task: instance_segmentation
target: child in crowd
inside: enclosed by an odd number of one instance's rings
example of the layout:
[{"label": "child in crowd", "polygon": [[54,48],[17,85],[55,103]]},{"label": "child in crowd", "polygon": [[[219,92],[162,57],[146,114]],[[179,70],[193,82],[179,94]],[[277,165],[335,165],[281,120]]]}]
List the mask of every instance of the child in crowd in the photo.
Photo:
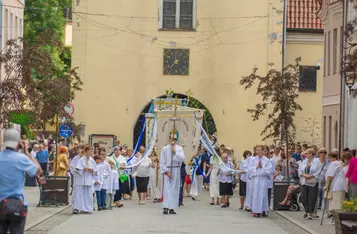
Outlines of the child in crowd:
[{"label": "child in crowd", "polygon": [[97,201],[98,211],[105,209],[105,207],[103,207],[103,203],[101,199],[102,198],[101,193],[101,191],[103,183],[103,171],[100,164],[101,164],[102,160],[101,157],[96,155],[95,157],[94,155],[94,159],[96,163],[98,168],[98,172],[96,176],[94,178],[94,186],[95,196]]},{"label": "child in crowd", "polygon": [[112,210],[113,196],[119,188],[119,179],[117,170],[114,169],[115,165],[115,163],[113,160],[109,160],[109,164],[110,166],[111,172],[108,179],[109,180],[108,189],[106,190],[107,196],[107,208],[110,210]]}]

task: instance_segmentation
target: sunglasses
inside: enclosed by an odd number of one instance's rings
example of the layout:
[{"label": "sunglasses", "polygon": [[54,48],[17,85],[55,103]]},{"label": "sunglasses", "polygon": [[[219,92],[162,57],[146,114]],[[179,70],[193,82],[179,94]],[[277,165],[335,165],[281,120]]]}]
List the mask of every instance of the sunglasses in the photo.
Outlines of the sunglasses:
[{"label": "sunglasses", "polygon": [[323,154],[327,154],[327,152],[325,151],[319,153]]}]

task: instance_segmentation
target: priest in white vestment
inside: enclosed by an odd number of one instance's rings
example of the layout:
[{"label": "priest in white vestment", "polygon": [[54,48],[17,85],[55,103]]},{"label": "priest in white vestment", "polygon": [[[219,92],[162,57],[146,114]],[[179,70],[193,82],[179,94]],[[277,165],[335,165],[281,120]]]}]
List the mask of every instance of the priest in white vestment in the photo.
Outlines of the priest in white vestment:
[{"label": "priest in white vestment", "polygon": [[161,151],[160,158],[160,172],[163,176],[163,180],[162,195],[163,195],[162,208],[164,209],[163,214],[176,214],[174,210],[176,208],[179,206],[180,183],[181,175],[181,165],[185,158],[183,148],[176,144],[177,138],[176,134],[170,134],[170,144],[163,147]]},{"label": "priest in white vestment", "polygon": [[76,167],[79,173],[82,177],[81,185],[80,186],[81,196],[82,198],[80,204],[80,210],[84,213],[85,213],[89,214],[93,212],[93,193],[94,191],[93,186],[93,182],[98,172],[98,168],[96,163],[92,157],[91,156],[93,151],[91,147],[86,147],[85,150],[85,155],[79,161],[77,167]]},{"label": "priest in white vestment", "polygon": [[251,207],[253,213],[253,217],[260,217],[261,215],[266,216],[269,209],[268,192],[268,188],[269,180],[271,179],[272,165],[271,161],[267,157],[263,156],[263,147],[258,146],[256,150],[258,155],[252,159],[249,164],[249,175],[251,178],[251,191],[252,196]]}]

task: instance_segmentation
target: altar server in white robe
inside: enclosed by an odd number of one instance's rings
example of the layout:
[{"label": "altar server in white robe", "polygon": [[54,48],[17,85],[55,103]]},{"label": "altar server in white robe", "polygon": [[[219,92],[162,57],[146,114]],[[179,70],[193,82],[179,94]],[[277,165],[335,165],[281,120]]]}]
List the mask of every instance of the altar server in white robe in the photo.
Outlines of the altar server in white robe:
[{"label": "altar server in white robe", "polygon": [[88,146],[85,149],[84,157],[81,158],[78,163],[77,168],[77,169],[79,173],[82,177],[82,181],[79,191],[80,189],[81,196],[80,209],[83,213],[87,214],[91,214],[93,211],[93,191],[94,193],[93,182],[98,172],[98,168],[95,161],[94,160],[91,156],[93,153],[92,147]]},{"label": "altar server in white robe", "polygon": [[[246,211],[251,211],[251,203],[252,199],[251,188],[251,177],[249,173],[249,165],[251,161],[255,156],[255,153],[254,154],[248,157],[245,162],[243,166],[243,170],[246,175],[246,191],[245,208]],[[254,147],[254,149],[254,153],[256,150]]]},{"label": "altar server in white robe", "polygon": [[154,203],[158,203],[160,200],[161,196],[160,187],[162,183],[162,180],[160,175],[159,174],[159,161],[157,156],[155,155],[157,154],[153,154],[150,158],[151,158],[152,162],[150,169],[150,173],[149,180],[151,191],[151,198],[152,196],[154,200],[153,201]]},{"label": "altar server in white robe", "polygon": [[250,162],[249,167],[249,174],[251,178],[251,189],[252,199],[251,204],[252,204],[251,208],[253,213],[253,217],[260,217],[261,215],[266,216],[269,209],[268,194],[268,187],[269,181],[272,176],[272,163],[267,157],[263,156],[263,147],[261,146],[256,147],[257,156],[253,158]]},{"label": "altar server in white robe", "polygon": [[173,210],[179,206],[180,181],[181,179],[181,165],[185,158],[183,148],[176,144],[177,138],[177,134],[170,134],[170,144],[163,147],[161,151],[160,158],[160,172],[163,176],[163,180],[162,195],[163,195],[162,208],[164,209],[163,214],[175,214],[177,213]]},{"label": "altar server in white robe", "polygon": [[101,198],[102,208],[104,211],[107,207],[107,191],[109,184],[109,177],[111,173],[110,165],[109,164],[106,159],[106,153],[102,151],[100,156],[102,161],[101,161],[100,165],[101,173],[103,177],[103,182],[100,193]]},{"label": "altar server in white robe", "polygon": [[119,190],[119,179],[117,170],[115,168],[115,164],[114,160],[110,159],[109,162],[111,172],[108,178],[108,188],[106,192],[107,194],[107,201],[106,199],[107,208],[110,210],[112,210],[113,197],[117,190]]},{"label": "altar server in white robe", "polygon": [[79,160],[84,154],[84,148],[82,147],[83,148],[80,147],[77,152],[78,153],[71,161],[70,166],[70,170],[74,178],[73,181],[74,181],[72,195],[71,200],[72,206],[72,210],[73,214],[79,214],[80,210],[80,206],[81,198],[80,188],[82,183],[82,177],[78,172],[76,168],[78,164]]}]

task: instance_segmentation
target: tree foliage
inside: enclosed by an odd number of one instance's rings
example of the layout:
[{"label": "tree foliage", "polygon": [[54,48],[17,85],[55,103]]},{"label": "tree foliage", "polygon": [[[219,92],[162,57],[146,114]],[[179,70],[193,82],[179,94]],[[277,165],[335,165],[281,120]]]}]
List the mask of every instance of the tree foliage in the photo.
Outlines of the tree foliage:
[{"label": "tree foliage", "polygon": [[[63,51],[63,46],[52,32],[45,31],[36,37],[37,44],[28,43],[27,39],[19,43],[19,40],[11,40],[7,42],[6,46],[2,51],[0,55],[0,61],[3,65],[5,70],[5,75],[0,82],[0,128],[6,127],[13,112],[22,113],[27,113],[37,120],[33,122],[33,127],[41,127],[47,122],[52,122],[56,114],[70,118],[63,110],[63,106],[74,99],[75,92],[81,90],[82,82],[75,69],[58,74],[57,64],[53,61],[51,50],[45,50],[48,40],[52,40],[52,45],[58,51]],[[35,73],[41,79],[32,79]]]},{"label": "tree foliage", "polygon": [[268,119],[268,123],[264,128],[261,133],[263,140],[270,138],[270,139],[277,140],[282,136],[283,136],[284,141],[293,142],[296,131],[296,126],[294,122],[295,113],[302,110],[302,108],[297,101],[299,88],[299,64],[302,58],[297,58],[294,65],[289,65],[281,71],[274,69],[269,70],[265,76],[260,76],[258,73],[258,68],[254,68],[252,73],[250,75],[242,77],[240,83],[246,90],[254,87],[252,85],[257,85],[256,94],[261,97],[262,101],[256,104],[254,108],[246,110],[251,114],[253,121],[259,120],[262,115],[267,115]]}]

